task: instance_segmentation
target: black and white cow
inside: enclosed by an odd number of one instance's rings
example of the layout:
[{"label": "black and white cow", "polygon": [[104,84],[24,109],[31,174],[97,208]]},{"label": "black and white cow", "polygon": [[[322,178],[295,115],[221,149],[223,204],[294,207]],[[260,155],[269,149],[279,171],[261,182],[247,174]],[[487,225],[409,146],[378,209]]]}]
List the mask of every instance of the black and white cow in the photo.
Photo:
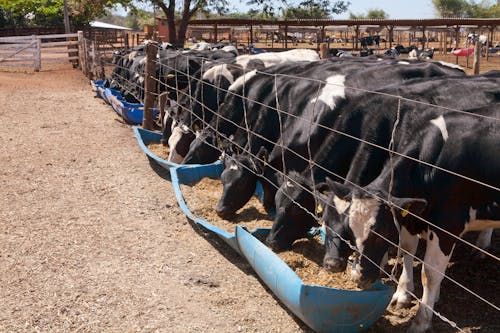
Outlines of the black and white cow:
[{"label": "black and white cow", "polygon": [[168,99],[169,105],[165,108],[164,106],[165,114],[163,120],[163,133],[161,142],[166,145],[175,125],[174,118],[178,118],[184,108],[189,108],[191,99],[191,95],[196,89],[201,79],[202,74],[207,67],[226,62],[230,62],[237,56],[237,50],[233,47],[224,47],[226,48],[213,50],[169,51],[160,53],[161,73],[159,74],[161,83],[160,95],[164,99]]},{"label": "black and white cow", "polygon": [[[304,90],[308,86],[306,81],[297,81],[292,79],[293,76],[308,78],[313,77],[307,73],[316,71],[320,76],[323,72],[316,67],[327,68],[333,64],[343,64],[347,66],[358,63],[369,63],[376,64],[377,59],[372,59],[365,61],[361,58],[350,58],[349,60],[336,58],[332,58],[316,62],[295,62],[272,66],[265,70],[253,70],[239,77],[229,88],[229,92],[222,106],[217,115],[210,123],[207,130],[202,132],[192,143],[183,163],[189,164],[194,163],[212,163],[220,156],[220,150],[213,147],[219,139],[214,136],[219,136],[223,140],[236,132],[238,128],[246,128],[246,124],[240,124],[241,120],[248,121],[242,117],[246,112],[249,117],[262,118],[262,109],[268,112],[276,109],[276,102],[280,103],[280,109],[285,110],[295,108]],[[243,147],[246,143],[246,130],[240,133]],[[287,116],[289,112],[281,112],[282,122]],[[317,91],[321,86],[320,82],[317,86]],[[207,146],[206,141],[211,141]],[[307,105],[308,101],[303,101]]]},{"label": "black and white cow", "polygon": [[[440,64],[399,62],[394,60],[378,61],[354,61],[349,58],[319,64],[307,72],[303,72],[297,75],[333,83],[334,78],[343,77],[341,84],[317,86],[312,82],[304,81],[304,85],[296,84],[303,93],[299,95],[293,94],[293,103],[286,103],[284,96],[279,95],[279,101],[285,100],[285,104],[289,105],[287,112],[294,115],[289,122],[285,122],[281,134],[275,130],[280,124],[268,117],[263,117],[251,130],[251,135],[256,137],[248,148],[248,153],[227,158],[231,164],[231,168],[225,168],[222,175],[224,190],[216,209],[220,216],[230,217],[249,200],[258,179],[262,182],[264,189],[264,206],[267,211],[273,211],[276,189],[280,184],[277,173],[285,171],[303,171],[309,164],[309,153],[314,155],[326,137],[330,134],[328,127],[333,124],[342,105],[360,93],[362,89],[374,89],[386,84],[396,84],[411,79],[449,75],[464,75],[463,71]],[[275,145],[279,136],[270,137],[263,129],[273,132],[277,135],[281,135],[285,149]],[[345,84],[346,92],[336,96],[332,95],[340,91]],[[295,239],[294,235],[287,244],[288,248]],[[268,142],[258,139],[262,137],[269,137]],[[258,151],[262,158],[254,158]],[[266,157],[266,167],[261,161]],[[266,115],[260,109],[259,114]],[[304,223],[305,228],[310,225]],[[252,112],[251,107],[246,108]]]},{"label": "black and white cow", "polygon": [[[189,106],[183,105],[191,111],[185,113],[180,120],[178,125],[174,128],[168,142],[170,149],[169,161],[176,163],[180,163],[187,154],[189,147],[195,136],[195,132],[202,130],[217,112],[220,104],[224,101],[227,91],[237,78],[249,71],[260,70],[282,63],[300,61],[316,61],[320,59],[316,51],[300,49],[295,49],[283,52],[273,52],[251,55],[242,55],[237,57],[232,61],[226,63],[208,67],[204,72],[202,79],[199,83],[194,91],[194,98]],[[162,139],[166,140],[166,134]]]},{"label": "black and white cow", "polygon": [[[499,219],[497,210],[492,209],[500,200],[498,171],[500,166],[497,152],[500,135],[498,128],[500,93],[499,78],[471,77],[458,80],[447,79],[443,82],[432,80],[423,101],[441,101],[447,108],[439,108],[407,101],[400,101],[400,115],[394,137],[394,160],[387,159],[377,177],[363,187],[357,184],[330,182],[325,217],[328,229],[339,223],[343,227],[348,226],[355,244],[361,256],[357,269],[359,286],[366,287],[378,278],[379,270],[391,244],[398,244],[405,250],[403,270],[392,302],[400,307],[408,305],[411,299],[407,292],[413,292],[413,258],[418,242],[417,235],[421,235],[427,243],[422,274],[424,291],[422,302],[409,332],[424,332],[430,327],[433,307],[439,295],[439,287],[456,242],[465,232],[500,227],[500,221],[479,220],[477,210],[489,218]],[[377,97],[370,105],[377,101],[381,112],[387,112],[397,103],[383,102]],[[358,172],[371,166],[358,166],[353,164],[351,168],[359,168]],[[469,112],[458,112],[448,109],[459,107]],[[466,96],[457,92],[467,91]],[[482,103],[482,107],[470,109]],[[371,156],[367,150],[365,156]],[[393,115],[391,121],[397,120]]]}]

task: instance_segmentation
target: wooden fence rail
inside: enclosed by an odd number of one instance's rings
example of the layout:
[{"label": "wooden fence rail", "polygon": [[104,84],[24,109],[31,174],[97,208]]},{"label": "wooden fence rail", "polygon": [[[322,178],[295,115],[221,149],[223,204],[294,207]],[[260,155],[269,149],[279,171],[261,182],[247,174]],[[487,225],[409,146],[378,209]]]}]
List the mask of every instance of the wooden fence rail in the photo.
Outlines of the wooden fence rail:
[{"label": "wooden fence rail", "polygon": [[72,34],[33,35],[29,36],[18,36],[0,37],[0,66],[5,67],[33,67],[34,71],[38,71],[42,68],[42,63],[51,62],[65,62],[69,61],[76,65],[78,60],[78,33]]}]

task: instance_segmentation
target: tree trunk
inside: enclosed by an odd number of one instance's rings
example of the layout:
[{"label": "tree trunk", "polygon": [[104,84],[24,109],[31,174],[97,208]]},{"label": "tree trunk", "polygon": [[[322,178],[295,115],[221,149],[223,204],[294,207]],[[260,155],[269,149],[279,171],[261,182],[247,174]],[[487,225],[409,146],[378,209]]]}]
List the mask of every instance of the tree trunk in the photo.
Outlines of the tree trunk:
[{"label": "tree trunk", "polygon": [[177,39],[178,47],[183,47],[185,42],[187,29],[189,20],[189,17],[183,17],[180,23],[178,32]]}]

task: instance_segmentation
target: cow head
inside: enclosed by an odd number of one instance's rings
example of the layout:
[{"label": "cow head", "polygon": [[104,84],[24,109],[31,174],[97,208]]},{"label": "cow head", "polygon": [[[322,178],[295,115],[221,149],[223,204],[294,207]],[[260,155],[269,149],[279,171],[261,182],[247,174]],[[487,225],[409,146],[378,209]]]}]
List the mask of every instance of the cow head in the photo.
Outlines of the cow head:
[{"label": "cow head", "polygon": [[[391,243],[399,244],[399,236],[396,224],[411,223],[412,215],[421,213],[426,205],[426,201],[422,199],[410,198],[400,198],[391,196],[391,203],[394,210],[394,218],[389,204],[381,200],[389,197],[385,190],[367,187],[362,188],[351,185],[331,182],[329,186],[333,196],[337,198],[337,203],[333,205],[342,224],[349,227],[352,233],[352,237],[361,257],[356,268],[356,272],[358,287],[367,288],[379,277],[379,272]],[[335,222],[325,220],[326,224],[330,226]]]},{"label": "cow head", "polygon": [[170,152],[168,160],[174,163],[182,163],[184,156],[186,156],[189,150],[190,144],[194,139],[195,135],[191,129],[185,124],[181,123],[174,127],[170,136],[168,140],[168,145],[170,148]]},{"label": "cow head", "polygon": [[350,206],[350,202],[337,196],[332,192],[328,190],[333,187],[333,181],[327,178],[326,185],[321,189],[322,193],[319,195],[321,208],[323,211],[322,219],[324,222],[324,226],[326,235],[325,240],[325,254],[323,262],[323,267],[328,270],[334,272],[342,272],[346,270],[349,256],[353,253],[351,246],[354,242],[351,230],[345,219],[341,219]]},{"label": "cow head", "polygon": [[289,249],[295,240],[305,237],[307,233],[312,227],[317,226],[317,222],[314,216],[316,201],[312,193],[313,187],[310,181],[296,172],[291,171],[277,192],[275,197],[276,207],[276,216],[271,230],[265,241],[273,250],[278,251]]},{"label": "cow head", "polygon": [[202,130],[191,143],[188,151],[182,162],[184,164],[206,164],[215,162],[221,154],[221,150],[217,149],[217,144],[215,136],[213,132],[206,130]]},{"label": "cow head", "polygon": [[223,161],[224,170],[221,175],[221,181],[223,185],[223,193],[216,207],[216,212],[221,218],[228,219],[231,217],[250,200],[255,191],[255,187],[257,180],[257,175],[253,171],[251,159],[248,155],[244,154],[232,157],[227,154],[223,154],[222,162]]},{"label": "cow head", "polygon": [[221,175],[221,181],[223,185],[223,193],[216,207],[216,211],[219,216],[223,218],[229,218],[232,216],[249,201],[254,193],[258,178],[263,172],[266,150],[262,147],[255,159],[252,155],[246,154],[236,154],[231,150],[223,155],[222,161],[223,161],[224,170]]}]

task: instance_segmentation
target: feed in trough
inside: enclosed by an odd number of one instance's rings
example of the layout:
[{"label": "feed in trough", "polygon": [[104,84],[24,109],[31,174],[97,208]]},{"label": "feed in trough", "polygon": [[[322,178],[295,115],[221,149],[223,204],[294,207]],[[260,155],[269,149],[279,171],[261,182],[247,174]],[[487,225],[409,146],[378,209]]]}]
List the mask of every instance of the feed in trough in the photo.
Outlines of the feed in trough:
[{"label": "feed in trough", "polygon": [[147,145],[147,147],[152,153],[161,158],[165,160],[168,160],[169,155],[170,151],[169,147],[164,145],[160,143],[151,143]]},{"label": "feed in trough", "polygon": [[181,185],[183,195],[189,208],[195,215],[220,228],[229,232],[234,232],[236,225],[246,226],[250,230],[257,228],[270,228],[273,222],[272,218],[268,216],[264,209],[256,197],[254,197],[241,209],[237,213],[234,219],[230,221],[221,218],[215,213],[215,208],[223,190],[222,185],[219,179],[204,178],[192,187],[185,185]]},{"label": "feed in trough", "polygon": [[[271,228],[273,223],[273,219],[267,215],[263,207],[256,197],[253,197],[243,208],[238,211],[234,220],[228,221],[220,218],[215,211],[215,207],[222,194],[222,185],[219,179],[204,178],[194,186],[181,185],[182,193],[189,208],[194,214],[212,224],[229,232],[234,232],[236,225],[246,226],[250,230],[257,228]],[[350,273],[332,273],[322,268],[322,264],[324,253],[321,237],[319,235],[311,239],[304,239],[296,241],[291,250],[278,253],[277,254],[299,277],[306,284],[353,290],[359,290],[356,286],[350,279]]]}]

